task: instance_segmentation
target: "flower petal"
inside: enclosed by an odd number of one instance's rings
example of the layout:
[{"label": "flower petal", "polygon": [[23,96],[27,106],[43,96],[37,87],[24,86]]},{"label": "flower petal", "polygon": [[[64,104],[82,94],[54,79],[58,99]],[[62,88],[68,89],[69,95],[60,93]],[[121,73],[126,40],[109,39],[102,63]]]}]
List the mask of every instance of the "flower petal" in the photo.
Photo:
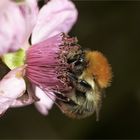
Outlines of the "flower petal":
[{"label": "flower petal", "polygon": [[38,9],[36,0],[26,0],[26,1],[20,4],[15,2],[9,1],[7,1],[6,6],[5,5],[1,11],[0,9],[0,27],[1,25],[0,32],[0,40],[1,44],[0,51],[0,55],[2,55],[5,53],[18,50],[19,48],[24,47],[24,43],[26,43],[28,39],[35,24],[37,15],[38,13]]},{"label": "flower petal", "polygon": [[15,69],[11,71],[5,76],[4,77],[0,82],[0,114],[1,114],[7,110],[13,102],[16,99],[21,96],[22,96],[26,89],[26,87],[24,79],[23,80],[24,67],[20,67],[20,68]]},{"label": "flower petal", "polygon": [[0,0],[0,11],[4,10],[3,9],[3,7],[4,9],[7,4],[9,0]]},{"label": "flower petal", "polygon": [[41,114],[46,115],[48,114],[48,110],[50,110],[54,102],[55,98],[53,94],[54,93],[47,93],[50,95],[45,95],[47,94],[42,91],[44,90],[42,90],[38,87],[37,86],[35,92],[36,96],[40,99],[38,102],[35,102],[35,105],[37,109]]},{"label": "flower petal", "polygon": [[71,28],[76,21],[78,13],[76,9],[74,4],[71,1],[67,0],[51,0],[44,6],[42,8],[39,13],[39,14],[36,26],[35,27],[32,34],[32,44],[34,44],[46,39],[61,32],[63,32],[67,33]]},{"label": "flower petal", "polygon": [[23,17],[18,7],[14,2],[8,1],[6,6],[5,7],[1,12],[0,10],[0,24],[1,28],[0,29],[0,40],[1,44],[0,51],[0,55],[1,55],[7,52],[16,50],[21,47],[21,46],[23,42],[23,37],[25,33],[25,22]]},{"label": "flower petal", "polygon": [[10,107],[21,107],[29,105],[35,102],[36,101],[40,101],[38,100],[40,99],[35,96],[33,86],[29,83],[28,82],[27,89],[27,93],[24,94],[20,97],[15,100],[14,101],[11,105]]},{"label": "flower petal", "polygon": [[25,20],[26,27],[25,38],[27,39],[29,38],[34,27],[36,23],[37,18],[39,10],[37,3],[37,0],[25,0],[25,2],[20,4],[19,5],[20,10],[22,13]]}]

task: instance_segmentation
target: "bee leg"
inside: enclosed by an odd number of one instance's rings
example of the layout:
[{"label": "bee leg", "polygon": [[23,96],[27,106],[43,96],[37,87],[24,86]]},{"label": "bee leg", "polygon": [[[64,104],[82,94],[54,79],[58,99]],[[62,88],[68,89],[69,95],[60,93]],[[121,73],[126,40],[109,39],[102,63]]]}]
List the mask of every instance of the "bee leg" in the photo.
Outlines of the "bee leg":
[{"label": "bee leg", "polygon": [[75,88],[79,91],[85,93],[91,89],[91,87],[85,80],[79,79],[73,74],[71,73],[68,74],[70,80]]},{"label": "bee leg", "polygon": [[56,96],[57,100],[60,100],[64,102],[69,102],[70,99],[65,95],[59,92],[53,91],[53,92]]},{"label": "bee leg", "polygon": [[77,87],[78,82],[78,78],[74,75],[76,74],[70,73],[68,73],[68,75],[70,82],[74,85],[72,86]]}]

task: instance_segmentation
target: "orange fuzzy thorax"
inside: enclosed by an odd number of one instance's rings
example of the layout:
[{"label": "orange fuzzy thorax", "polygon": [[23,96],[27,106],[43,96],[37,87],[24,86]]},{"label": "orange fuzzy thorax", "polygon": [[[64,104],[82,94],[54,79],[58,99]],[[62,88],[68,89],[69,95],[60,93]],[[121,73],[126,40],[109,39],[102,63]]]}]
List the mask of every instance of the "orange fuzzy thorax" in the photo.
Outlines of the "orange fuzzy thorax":
[{"label": "orange fuzzy thorax", "polygon": [[97,51],[87,51],[86,54],[86,59],[88,63],[86,71],[87,76],[93,76],[93,78],[95,78],[101,88],[105,88],[109,86],[112,78],[112,73],[110,65],[107,60],[105,56],[101,53]]}]

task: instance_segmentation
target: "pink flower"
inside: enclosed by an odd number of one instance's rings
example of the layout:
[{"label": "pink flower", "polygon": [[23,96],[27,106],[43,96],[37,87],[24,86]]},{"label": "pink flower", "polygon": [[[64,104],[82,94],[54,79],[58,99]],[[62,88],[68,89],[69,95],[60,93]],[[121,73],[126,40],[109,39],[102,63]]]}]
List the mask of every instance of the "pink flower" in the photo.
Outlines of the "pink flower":
[{"label": "pink flower", "polygon": [[[10,22],[5,25],[9,30],[4,31],[0,31],[0,40],[3,44],[1,51],[0,49],[0,54],[7,53],[5,52],[17,50],[19,48],[24,47],[27,42],[29,37],[32,32],[31,40],[31,44],[40,44],[40,42],[43,42],[48,38],[57,34],[61,32],[68,32],[76,21],[77,17],[77,11],[74,5],[71,1],[67,0],[51,0],[44,6],[41,9],[38,14],[38,9],[34,0],[26,0],[25,5],[18,5],[8,0],[9,5],[8,6],[13,9],[18,11],[16,13],[10,14],[11,11],[7,11],[4,7],[5,14],[6,12],[10,19],[10,15],[12,16]],[[23,78],[27,73],[25,70],[29,71],[31,69],[25,66],[18,68],[11,71],[0,81],[0,85],[2,88],[2,92],[0,92],[0,114],[4,113],[9,107],[17,107],[26,105],[30,104],[34,102],[37,108],[42,114],[47,115],[48,111],[51,107],[55,98],[53,93],[54,92],[50,91],[50,98],[46,95],[39,85],[36,85],[31,79],[32,84],[29,83],[27,87]],[[15,22],[16,14],[19,14],[19,18],[16,25]],[[6,39],[10,38],[11,40],[6,43]],[[29,53],[35,45],[28,50]],[[21,24],[23,26],[21,30],[20,28]],[[25,94],[26,89],[29,91]],[[3,21],[3,27],[5,22],[7,21]],[[50,51],[49,50],[46,46],[46,50]],[[56,50],[51,49],[52,52]],[[33,59],[26,59],[30,61]],[[26,75],[29,79],[31,77]],[[16,37],[16,41],[12,41],[14,40]],[[29,55],[26,57],[30,57],[30,53]],[[6,33],[5,38],[3,37]],[[10,85],[11,81],[13,83]],[[1,21],[1,15],[0,18]]]}]

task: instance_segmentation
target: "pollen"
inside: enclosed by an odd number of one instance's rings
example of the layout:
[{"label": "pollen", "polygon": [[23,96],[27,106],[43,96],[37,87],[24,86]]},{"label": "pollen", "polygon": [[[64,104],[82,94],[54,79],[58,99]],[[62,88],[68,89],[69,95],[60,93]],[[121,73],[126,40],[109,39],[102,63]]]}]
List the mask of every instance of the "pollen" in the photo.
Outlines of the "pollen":
[{"label": "pollen", "polygon": [[93,76],[98,83],[101,88],[105,88],[109,86],[110,86],[111,81],[112,77],[112,69],[107,59],[101,52],[95,51],[87,51],[86,54],[87,66],[86,72],[88,76]]}]

